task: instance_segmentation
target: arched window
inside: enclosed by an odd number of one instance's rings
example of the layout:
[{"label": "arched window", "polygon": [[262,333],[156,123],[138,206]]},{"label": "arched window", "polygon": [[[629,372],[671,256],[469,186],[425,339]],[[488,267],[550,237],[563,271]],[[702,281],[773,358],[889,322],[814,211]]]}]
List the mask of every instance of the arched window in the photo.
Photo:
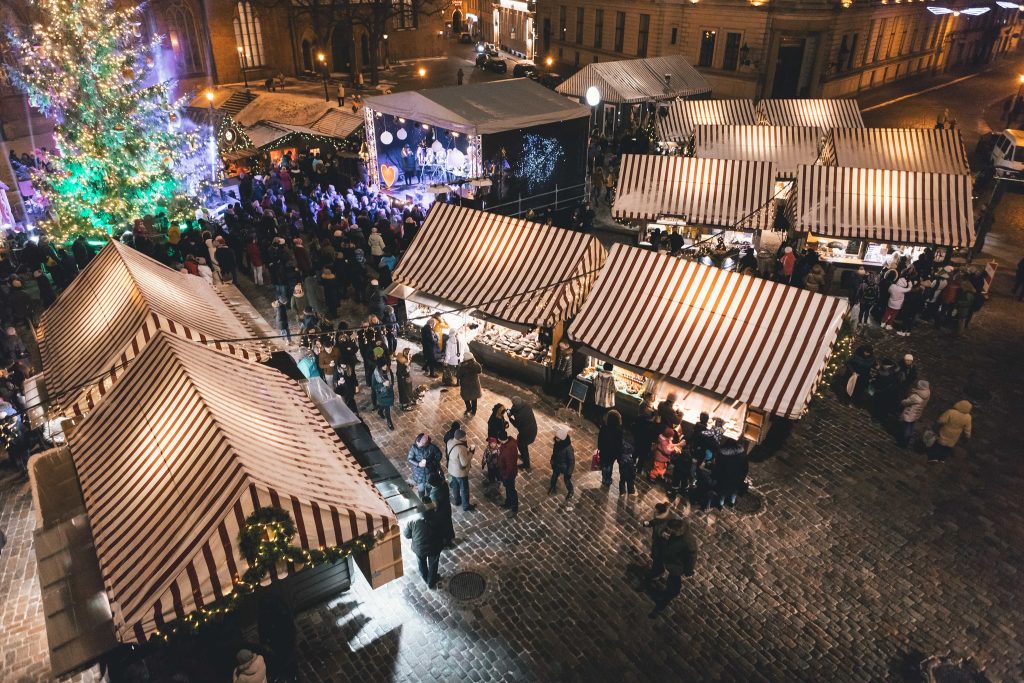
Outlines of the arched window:
[{"label": "arched window", "polygon": [[234,20],[234,28],[236,39],[236,44],[242,49],[239,53],[241,65],[245,68],[251,68],[265,65],[260,21],[253,8],[251,2],[245,0],[237,4],[237,15]]},{"label": "arched window", "polygon": [[312,46],[310,41],[304,39],[302,42],[301,49],[303,68],[306,71],[312,71],[313,69]]},{"label": "arched window", "polygon": [[205,69],[201,48],[202,42],[201,35],[191,5],[184,3],[178,3],[168,7],[167,14],[168,37],[174,56],[178,72],[182,74],[203,73]]}]

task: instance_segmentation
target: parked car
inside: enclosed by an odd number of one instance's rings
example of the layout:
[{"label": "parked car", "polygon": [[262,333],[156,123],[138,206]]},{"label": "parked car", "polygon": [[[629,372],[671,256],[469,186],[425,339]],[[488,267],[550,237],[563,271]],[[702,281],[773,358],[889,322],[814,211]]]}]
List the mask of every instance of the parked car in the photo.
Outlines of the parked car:
[{"label": "parked car", "polygon": [[477,45],[476,49],[479,54],[483,54],[487,56],[498,56],[499,52],[496,46],[492,43],[485,42],[481,41]]},{"label": "parked car", "polygon": [[553,90],[565,80],[560,74],[552,72],[540,73],[535,72],[529,76],[529,77],[545,87]]},{"label": "parked car", "polygon": [[1024,131],[1012,129],[1007,129],[998,135],[992,148],[990,157],[995,171],[996,176],[1015,176],[1024,175]]},{"label": "parked car", "polygon": [[468,32],[461,32],[459,36],[459,42],[463,44],[472,44],[473,40],[472,35]]},{"label": "parked car", "polygon": [[512,75],[517,78],[524,77],[531,77],[537,72],[535,64],[524,62],[516,64],[513,68]]},{"label": "parked car", "polygon": [[487,57],[483,65],[483,69],[497,73],[507,73],[508,68],[507,63],[504,59],[493,57]]}]

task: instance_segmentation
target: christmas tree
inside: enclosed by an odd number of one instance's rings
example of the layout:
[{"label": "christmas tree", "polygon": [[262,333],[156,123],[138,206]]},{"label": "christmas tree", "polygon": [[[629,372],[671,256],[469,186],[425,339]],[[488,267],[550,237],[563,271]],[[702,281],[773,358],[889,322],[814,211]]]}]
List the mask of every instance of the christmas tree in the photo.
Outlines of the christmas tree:
[{"label": "christmas tree", "polygon": [[187,216],[195,206],[187,197],[198,176],[199,135],[182,127],[183,100],[170,100],[171,83],[153,81],[154,55],[159,53],[161,36],[143,40],[138,7],[116,12],[111,0],[34,0],[40,19],[28,32],[9,34],[14,60],[5,66],[12,81],[26,93],[31,103],[55,122],[56,154],[47,155],[48,168],[36,174],[35,184],[49,204],[51,222],[45,226],[53,240],[66,241],[80,235],[103,238],[129,228],[135,218],[163,213],[172,221]]}]

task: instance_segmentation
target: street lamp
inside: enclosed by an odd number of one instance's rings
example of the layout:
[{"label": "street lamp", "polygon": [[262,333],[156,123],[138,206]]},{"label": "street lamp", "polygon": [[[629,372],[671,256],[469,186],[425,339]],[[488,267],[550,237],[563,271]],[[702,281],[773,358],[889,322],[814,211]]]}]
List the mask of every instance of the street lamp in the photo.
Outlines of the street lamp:
[{"label": "street lamp", "polygon": [[382,35],[384,43],[384,66],[385,70],[390,69],[389,62],[389,45],[388,40],[390,35],[386,33]]},{"label": "street lamp", "polygon": [[205,96],[208,101],[210,110],[213,111],[214,93],[212,89],[208,89],[205,94]]},{"label": "street lamp", "polygon": [[552,67],[554,63],[553,57],[549,56],[545,59],[545,65],[548,67]]},{"label": "street lamp", "polygon": [[245,88],[247,90],[249,89],[249,85],[247,80],[246,61],[246,56],[244,50],[242,46],[237,46],[237,51],[239,55],[241,67]]},{"label": "street lamp", "polygon": [[328,74],[325,55],[323,52],[318,52],[317,55],[321,70],[324,90],[325,101],[330,101],[328,90]]},{"label": "street lamp", "polygon": [[420,78],[425,78],[427,74],[427,70],[423,67],[418,68],[418,74]]}]

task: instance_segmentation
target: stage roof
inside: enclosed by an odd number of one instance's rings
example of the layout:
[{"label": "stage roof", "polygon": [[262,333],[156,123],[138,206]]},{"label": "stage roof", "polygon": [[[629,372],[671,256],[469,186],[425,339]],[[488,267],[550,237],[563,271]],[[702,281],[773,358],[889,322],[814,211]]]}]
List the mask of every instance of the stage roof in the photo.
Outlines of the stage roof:
[{"label": "stage roof", "polygon": [[365,106],[373,110],[450,130],[468,134],[491,134],[591,116],[587,106],[576,103],[528,79],[520,78],[467,85],[398,93],[365,98]]}]

